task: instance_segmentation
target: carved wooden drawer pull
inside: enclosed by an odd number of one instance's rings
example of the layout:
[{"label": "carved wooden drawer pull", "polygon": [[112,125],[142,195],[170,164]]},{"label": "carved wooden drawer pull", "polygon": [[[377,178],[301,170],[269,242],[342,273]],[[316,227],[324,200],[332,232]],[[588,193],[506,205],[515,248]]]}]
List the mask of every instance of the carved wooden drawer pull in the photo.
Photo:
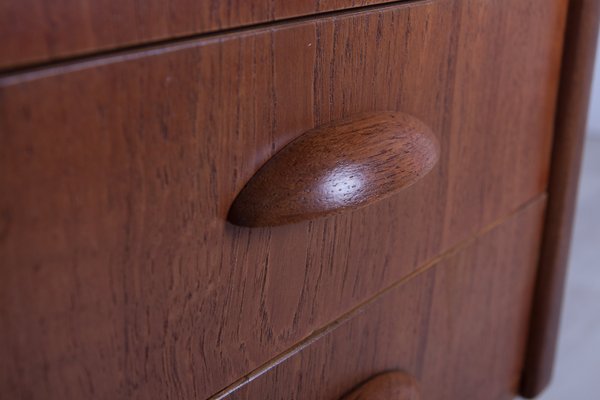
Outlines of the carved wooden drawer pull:
[{"label": "carved wooden drawer pull", "polygon": [[232,205],[228,218],[234,224],[253,227],[281,225],[339,213],[345,210],[360,208],[375,202],[411,185],[428,173],[435,165],[439,156],[439,145],[435,136],[426,125],[414,117],[398,112],[363,113],[355,117],[334,122],[308,131],[286,146],[264,165],[245,186]]},{"label": "carved wooden drawer pull", "polygon": [[420,400],[420,396],[417,382],[408,374],[401,372],[389,372],[377,376],[369,380],[342,398],[341,400]]}]

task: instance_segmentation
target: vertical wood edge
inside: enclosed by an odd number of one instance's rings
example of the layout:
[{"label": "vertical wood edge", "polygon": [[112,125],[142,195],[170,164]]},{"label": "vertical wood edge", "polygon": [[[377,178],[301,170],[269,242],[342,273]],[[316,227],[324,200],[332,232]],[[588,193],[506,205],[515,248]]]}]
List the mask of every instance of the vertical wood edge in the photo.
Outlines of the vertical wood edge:
[{"label": "vertical wood edge", "polygon": [[542,392],[548,385],[552,377],[568,260],[586,124],[598,30],[598,23],[600,12],[600,0],[569,0],[555,123],[552,158],[548,191],[549,196],[536,283],[532,307],[529,333],[519,394],[527,398],[533,398]]}]

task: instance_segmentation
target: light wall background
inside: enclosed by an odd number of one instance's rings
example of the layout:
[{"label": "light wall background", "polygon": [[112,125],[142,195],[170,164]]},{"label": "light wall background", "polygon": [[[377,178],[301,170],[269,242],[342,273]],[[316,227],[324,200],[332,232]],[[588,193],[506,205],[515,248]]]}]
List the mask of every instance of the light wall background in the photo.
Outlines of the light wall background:
[{"label": "light wall background", "polygon": [[588,133],[596,137],[600,137],[600,39],[598,42],[598,47],[596,57],[594,77],[593,82],[591,99],[588,120]]}]

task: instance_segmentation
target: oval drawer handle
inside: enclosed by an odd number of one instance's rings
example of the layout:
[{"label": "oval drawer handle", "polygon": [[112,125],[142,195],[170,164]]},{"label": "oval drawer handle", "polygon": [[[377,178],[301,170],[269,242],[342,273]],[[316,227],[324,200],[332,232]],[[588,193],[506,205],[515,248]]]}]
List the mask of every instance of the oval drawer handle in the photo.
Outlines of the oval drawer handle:
[{"label": "oval drawer handle", "polygon": [[417,381],[406,373],[396,371],[382,374],[375,377],[367,381],[356,389],[344,396],[341,400],[417,400],[421,399]]},{"label": "oval drawer handle", "polygon": [[427,126],[416,118],[400,112],[378,112],[361,114],[351,118],[334,122],[308,131],[286,146],[268,161],[251,179],[238,195],[230,209],[228,219],[236,225],[253,227],[281,225],[339,213],[348,209],[355,209],[371,204],[415,183],[433,168],[439,158],[439,145],[435,136]]}]

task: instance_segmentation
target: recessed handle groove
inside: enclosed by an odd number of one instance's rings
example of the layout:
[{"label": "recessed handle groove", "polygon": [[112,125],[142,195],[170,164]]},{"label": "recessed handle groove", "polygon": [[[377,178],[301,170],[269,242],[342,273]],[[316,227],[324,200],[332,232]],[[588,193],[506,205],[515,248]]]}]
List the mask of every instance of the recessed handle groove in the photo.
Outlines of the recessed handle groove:
[{"label": "recessed handle groove", "polygon": [[428,173],[435,165],[439,157],[439,144],[434,134],[426,125],[414,117],[400,112],[379,112],[361,114],[351,118],[337,121],[308,131],[286,146],[268,161],[250,180],[236,198],[229,212],[228,219],[236,225],[253,227],[282,225],[335,214],[369,205],[413,184]]}]

